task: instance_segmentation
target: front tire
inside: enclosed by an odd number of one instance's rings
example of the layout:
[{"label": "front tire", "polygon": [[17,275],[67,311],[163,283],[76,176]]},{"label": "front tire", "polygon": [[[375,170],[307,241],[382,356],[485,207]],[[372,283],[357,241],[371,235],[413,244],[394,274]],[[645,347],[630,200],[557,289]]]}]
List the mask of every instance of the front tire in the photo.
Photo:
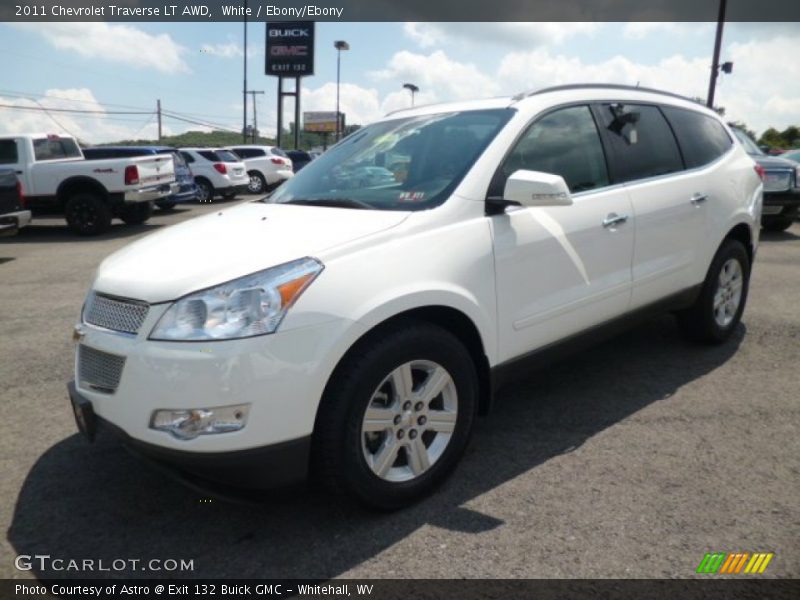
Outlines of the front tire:
[{"label": "front tire", "polygon": [[141,202],[143,203],[127,204],[122,206],[119,210],[119,218],[128,225],[140,225],[146,222],[152,216],[153,206],[151,202]]},{"label": "front tire", "polygon": [[741,242],[729,238],[721,245],[711,264],[699,295],[692,307],[678,313],[679,324],[688,338],[705,343],[718,344],[727,340],[739,323],[745,306],[749,287],[750,265],[749,255]]},{"label": "front tire", "polygon": [[396,509],[410,504],[430,493],[452,472],[465,450],[472,428],[478,404],[478,380],[474,363],[464,345],[449,332],[432,324],[409,321],[404,327],[375,334],[357,347],[332,376],[318,413],[312,450],[312,473],[331,492],[345,494],[370,507],[386,510]]},{"label": "front tire", "polygon": [[70,196],[65,205],[65,216],[68,226],[76,233],[83,236],[99,235],[110,229],[112,216],[110,208],[103,198],[90,192],[80,192]]}]

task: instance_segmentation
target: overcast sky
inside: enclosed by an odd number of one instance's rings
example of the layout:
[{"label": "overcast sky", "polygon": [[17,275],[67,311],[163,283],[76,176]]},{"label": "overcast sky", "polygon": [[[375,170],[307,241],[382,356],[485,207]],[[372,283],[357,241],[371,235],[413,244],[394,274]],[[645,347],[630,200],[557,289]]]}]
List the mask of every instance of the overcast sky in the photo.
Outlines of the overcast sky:
[{"label": "overcast sky", "polygon": [[[418,103],[513,94],[521,90],[573,82],[610,82],[655,87],[690,96],[706,97],[715,24],[689,23],[317,23],[316,75],[303,80],[302,110],[335,110],[336,53],[332,41],[344,38],[352,48],[342,55],[341,105],[349,123],[367,123],[410,103],[408,92],[400,88],[405,81],[419,85]],[[159,97],[164,108],[238,130],[242,121],[242,25],[233,23],[38,23],[34,24],[0,24],[0,51],[5,58],[0,86],[0,105],[37,106],[91,110],[153,110]],[[721,59],[735,62],[733,74],[720,76],[716,103],[726,108],[729,120],[742,120],[760,133],[770,125],[781,129],[800,122],[800,24],[727,24]],[[67,130],[92,143],[134,137],[155,138],[155,120],[149,115],[83,115],[0,109],[0,132]],[[260,130],[274,133],[277,79],[264,75],[264,23],[249,24],[249,88],[267,92],[258,98]],[[202,128],[173,120],[165,120],[166,134]],[[294,113],[287,99],[287,115]]]}]

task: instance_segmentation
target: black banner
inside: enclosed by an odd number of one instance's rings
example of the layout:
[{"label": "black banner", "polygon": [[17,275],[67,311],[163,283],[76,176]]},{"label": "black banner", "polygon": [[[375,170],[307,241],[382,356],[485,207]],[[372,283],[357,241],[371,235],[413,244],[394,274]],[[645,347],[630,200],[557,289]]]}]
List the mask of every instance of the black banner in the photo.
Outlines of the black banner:
[{"label": "black banner", "polygon": [[315,30],[313,22],[300,21],[298,22],[269,22],[266,26],[266,55],[265,66],[266,74],[285,77],[298,77],[314,75],[314,44]]},{"label": "black banner", "polygon": [[91,598],[111,599],[122,598],[187,598],[325,598],[333,600],[360,598],[379,600],[397,598],[464,600],[529,598],[539,600],[577,600],[601,598],[605,600],[736,600],[741,599],[764,600],[796,600],[800,595],[800,580],[756,579],[726,579],[714,577],[706,579],[682,580],[563,580],[330,580],[326,581],[272,580],[112,580],[0,580],[0,599],[38,599],[57,598],[80,600]]},{"label": "black banner", "polygon": [[[608,0],[601,2],[594,0],[494,0],[490,2],[483,0],[339,0],[317,4],[301,0],[195,0],[118,0],[110,2],[99,0],[4,0],[0,6],[0,21],[23,22],[50,21],[138,21],[170,22],[191,21],[242,21],[245,17],[252,21],[341,21],[345,22],[384,21],[523,21],[527,22],[562,21],[680,21],[709,22],[717,19],[719,0]],[[734,22],[779,22],[786,23],[800,21],[800,3],[796,0],[727,0],[727,20]]]}]

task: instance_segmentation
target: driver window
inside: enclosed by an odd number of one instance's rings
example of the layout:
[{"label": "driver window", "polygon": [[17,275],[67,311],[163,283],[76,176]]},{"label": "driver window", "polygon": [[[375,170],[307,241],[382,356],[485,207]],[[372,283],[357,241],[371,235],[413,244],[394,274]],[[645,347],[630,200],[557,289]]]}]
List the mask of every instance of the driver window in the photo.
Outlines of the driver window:
[{"label": "driver window", "polygon": [[530,170],[562,175],[572,193],[596,189],[609,185],[609,180],[606,162],[599,135],[592,115],[588,106],[576,106],[557,110],[544,116],[532,125],[512,150],[501,168],[503,186],[507,177],[519,169]]}]

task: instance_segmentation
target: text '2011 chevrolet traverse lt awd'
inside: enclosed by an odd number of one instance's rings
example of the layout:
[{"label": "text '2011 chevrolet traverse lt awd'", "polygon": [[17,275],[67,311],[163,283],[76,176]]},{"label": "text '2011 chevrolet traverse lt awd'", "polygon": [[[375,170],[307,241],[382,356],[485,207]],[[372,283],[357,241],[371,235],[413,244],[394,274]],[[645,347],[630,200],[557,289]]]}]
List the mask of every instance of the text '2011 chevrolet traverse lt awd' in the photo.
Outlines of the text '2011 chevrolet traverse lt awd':
[{"label": "text '2011 chevrolet traverse lt awd'", "polygon": [[392,508],[408,504],[434,488],[454,468],[466,446],[476,416],[488,408],[493,386],[511,364],[544,348],[653,307],[674,310],[683,329],[693,338],[718,344],[730,336],[744,311],[751,265],[758,241],[763,186],[754,164],[718,116],[695,103],[670,94],[634,88],[590,85],[555,88],[506,98],[423,107],[397,112],[348,136],[263,200],[249,202],[173,226],[127,246],[101,263],[76,328],[75,381],[68,386],[79,427],[90,435],[106,426],[143,454],[210,481],[265,488],[313,477],[328,487],[376,507]]}]

